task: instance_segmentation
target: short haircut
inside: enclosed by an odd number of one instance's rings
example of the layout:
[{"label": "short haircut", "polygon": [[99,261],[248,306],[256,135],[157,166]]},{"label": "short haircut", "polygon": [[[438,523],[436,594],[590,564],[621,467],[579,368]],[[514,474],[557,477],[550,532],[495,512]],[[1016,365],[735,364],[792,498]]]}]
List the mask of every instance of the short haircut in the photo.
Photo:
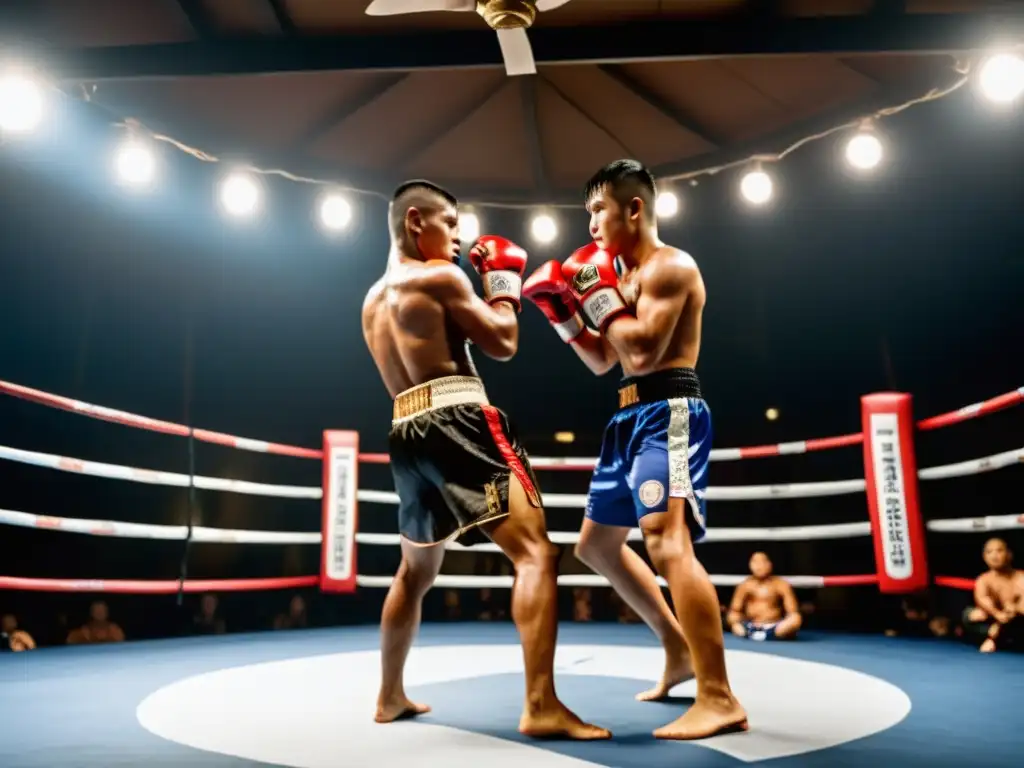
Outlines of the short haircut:
[{"label": "short haircut", "polygon": [[656,183],[653,174],[639,161],[628,159],[622,159],[608,164],[595,173],[586,184],[584,194],[585,202],[589,202],[592,196],[607,188],[610,194],[620,205],[625,206],[634,198],[639,198],[644,202],[645,216],[652,219],[655,213]]},{"label": "short haircut", "polygon": [[458,202],[454,195],[441,187],[427,180],[417,179],[404,182],[397,187],[393,195],[389,208],[389,228],[394,239],[399,239],[403,236],[405,214],[409,207],[427,210],[438,207],[438,199],[457,208]]}]

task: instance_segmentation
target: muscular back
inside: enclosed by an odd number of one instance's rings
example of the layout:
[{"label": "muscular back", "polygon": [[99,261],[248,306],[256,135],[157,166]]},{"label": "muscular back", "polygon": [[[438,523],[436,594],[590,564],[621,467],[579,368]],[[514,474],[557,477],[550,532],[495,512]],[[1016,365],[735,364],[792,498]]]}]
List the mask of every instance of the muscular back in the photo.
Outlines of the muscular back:
[{"label": "muscular back", "polygon": [[448,276],[434,270],[447,270],[448,266],[405,262],[392,264],[384,276],[371,287],[363,304],[362,321],[364,337],[386,387],[392,397],[407,389],[441,377],[454,375],[477,376],[476,371],[468,350],[467,338],[450,316],[438,291],[438,283]]}]

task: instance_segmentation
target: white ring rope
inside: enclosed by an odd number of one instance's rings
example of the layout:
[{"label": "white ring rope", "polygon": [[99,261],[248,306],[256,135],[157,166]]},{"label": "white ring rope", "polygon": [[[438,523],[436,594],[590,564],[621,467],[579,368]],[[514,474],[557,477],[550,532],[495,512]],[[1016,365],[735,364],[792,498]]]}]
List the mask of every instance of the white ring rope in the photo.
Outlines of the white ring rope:
[{"label": "white ring rope", "polygon": [[[42,529],[98,536],[141,539],[186,540],[188,531],[186,526],[129,523],[117,521],[54,517],[9,510],[0,509],[0,525]],[[838,539],[870,535],[870,522],[844,523],[843,524],[765,528],[730,528],[714,529],[708,532],[705,542],[782,540]],[[321,532],[304,533],[211,528],[198,526],[193,528],[193,541],[208,543],[289,544],[319,544],[323,541]],[[381,545],[398,546],[401,540],[398,533],[356,533],[356,542],[365,545]],[[464,547],[454,541],[445,545],[448,550],[501,552],[497,545],[488,542]],[[553,531],[548,533],[552,543],[573,545],[579,540],[579,532]],[[631,541],[643,541],[640,530],[632,530],[627,538]]]},{"label": "white ring rope", "polygon": [[[190,475],[89,461],[0,446],[0,459],[90,476],[177,487],[190,487]],[[197,475],[191,478],[195,488],[283,498],[299,498],[322,499],[322,488],[265,484],[246,481],[207,477]]]},{"label": "white ring rope", "polygon": [[[177,487],[190,487],[189,475],[84,460],[8,447],[0,445],[0,459],[90,476]],[[866,486],[864,478],[832,481],[767,485],[709,487],[706,491],[707,500],[730,501],[831,496],[863,492]],[[322,487],[278,485],[195,475],[191,480],[200,489],[285,498],[322,499]],[[919,470],[919,480],[929,480],[971,475],[1006,467],[1024,460],[1024,447],[981,458]],[[587,497],[583,494],[544,494],[544,505],[550,508],[583,508]],[[396,492],[361,489],[358,493],[358,500],[369,503],[398,503]]]},{"label": "white ring rope", "polygon": [[[440,574],[436,578],[432,586],[439,588],[512,588],[514,580],[513,576],[477,576]],[[572,587],[610,587],[610,582],[602,576],[591,574],[559,575],[557,582],[559,586]],[[807,575],[780,576],[796,588],[820,588],[826,585],[827,577]],[[375,576],[357,575],[357,586],[381,588],[390,586],[393,581],[392,576]],[[736,586],[748,579],[749,575],[710,575],[711,582],[716,586]],[[657,580],[661,587],[668,586],[660,575]]]},{"label": "white ring rope", "polygon": [[929,521],[926,525],[927,529],[931,531],[947,533],[966,533],[982,531],[1010,530],[1024,528],[1024,515],[995,515],[982,517],[946,519]]},{"label": "white ring rope", "polygon": [[1019,462],[1024,462],[1024,448],[1020,448],[988,456],[956,463],[923,469],[918,472],[919,479],[926,480],[943,479],[978,474],[1010,466]]}]

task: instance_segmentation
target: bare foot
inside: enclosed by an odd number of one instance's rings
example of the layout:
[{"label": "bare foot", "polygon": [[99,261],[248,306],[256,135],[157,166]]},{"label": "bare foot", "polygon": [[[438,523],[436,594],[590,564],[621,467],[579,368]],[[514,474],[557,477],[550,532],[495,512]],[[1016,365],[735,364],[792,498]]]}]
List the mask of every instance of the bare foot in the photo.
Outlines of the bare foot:
[{"label": "bare foot", "polygon": [[746,712],[734,697],[720,704],[709,704],[700,699],[677,720],[654,731],[654,737],[662,739],[685,740],[705,739],[716,735],[745,731],[749,729]]},{"label": "bare foot", "polygon": [[980,647],[980,651],[983,653],[993,653],[996,649],[996,644],[994,640],[988,637]]},{"label": "bare foot", "polygon": [[415,703],[404,696],[387,702],[378,702],[375,718],[376,723],[388,723],[398,720],[409,719],[430,712],[431,708],[426,705]]},{"label": "bare foot", "polygon": [[694,673],[692,661],[688,653],[681,656],[666,659],[666,665],[661,678],[657,685],[636,695],[635,700],[644,702],[660,701],[668,697],[672,688],[679,684],[693,679]]},{"label": "bare foot", "polygon": [[611,738],[610,731],[584,722],[562,704],[558,703],[548,711],[531,714],[524,711],[517,730],[524,735],[537,738],[560,738],[576,740],[598,740]]}]

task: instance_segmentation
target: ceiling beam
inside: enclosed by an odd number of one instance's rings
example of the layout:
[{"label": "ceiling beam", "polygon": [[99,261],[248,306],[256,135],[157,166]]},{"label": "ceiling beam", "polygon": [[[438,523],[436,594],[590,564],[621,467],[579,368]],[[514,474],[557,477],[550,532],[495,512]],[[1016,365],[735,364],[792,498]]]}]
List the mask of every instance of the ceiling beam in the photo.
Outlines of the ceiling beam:
[{"label": "ceiling beam", "polygon": [[698,119],[695,115],[686,114],[681,110],[669,103],[633,77],[620,66],[606,65],[600,65],[599,69],[605,75],[613,79],[626,89],[633,93],[639,99],[687,132],[696,136],[706,143],[712,146],[718,146],[724,143],[722,138],[713,136],[706,127],[701,125]]},{"label": "ceiling beam", "polygon": [[296,34],[297,30],[296,26],[287,9],[284,0],[267,0],[270,6],[277,22],[282,32],[288,35]]},{"label": "ceiling beam", "polygon": [[217,37],[217,31],[216,26],[211,18],[208,14],[201,0],[178,0],[178,5],[187,18],[197,36],[204,39],[210,39]]},{"label": "ceiling beam", "polygon": [[547,194],[550,188],[544,156],[538,112],[539,104],[537,88],[539,78],[536,74],[520,78],[520,93],[523,118],[523,129],[527,142],[533,179],[539,190]]},{"label": "ceiling beam", "polygon": [[[1024,4],[1014,4],[998,12],[801,18],[759,17],[708,20],[660,19],[603,27],[534,28],[530,34],[536,61],[541,65],[584,63],[596,64],[790,54],[941,53],[985,48],[993,38],[1003,39],[1024,28]],[[498,68],[503,65],[497,39],[491,31],[420,31],[415,33],[268,38],[224,39],[183,43],[77,49],[45,49],[40,52],[62,80],[142,79],[288,72],[393,70],[404,71],[456,68]]]}]

